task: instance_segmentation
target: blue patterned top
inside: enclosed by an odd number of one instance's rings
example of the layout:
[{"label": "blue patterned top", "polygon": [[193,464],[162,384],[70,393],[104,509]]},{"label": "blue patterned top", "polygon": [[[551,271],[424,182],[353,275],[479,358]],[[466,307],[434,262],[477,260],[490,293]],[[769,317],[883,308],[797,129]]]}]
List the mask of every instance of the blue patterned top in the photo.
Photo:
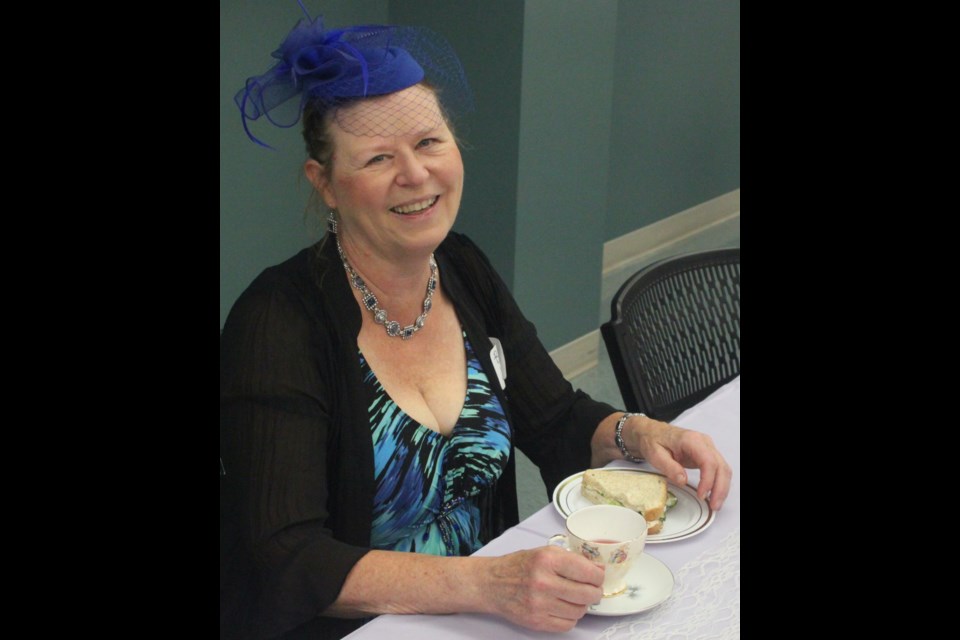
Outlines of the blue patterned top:
[{"label": "blue patterned top", "polygon": [[369,410],[374,450],[375,484],[371,546],[376,549],[408,551],[440,555],[469,555],[482,546],[479,539],[480,517],[476,496],[500,477],[510,455],[510,429],[498,398],[491,390],[489,381],[464,333],[464,341],[467,359],[467,391],[464,406],[449,438],[411,419],[386,393],[361,353],[360,362],[364,383],[374,386],[374,400]]}]

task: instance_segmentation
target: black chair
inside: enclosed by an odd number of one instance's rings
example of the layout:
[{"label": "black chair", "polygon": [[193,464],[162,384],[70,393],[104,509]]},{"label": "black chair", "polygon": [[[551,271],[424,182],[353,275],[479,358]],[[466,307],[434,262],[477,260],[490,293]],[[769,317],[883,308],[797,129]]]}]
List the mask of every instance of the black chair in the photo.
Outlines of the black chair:
[{"label": "black chair", "polygon": [[740,374],[740,248],[699,252],[667,258],[643,268],[622,285],[612,300],[610,321],[600,327],[626,409],[664,421],[670,421]]}]

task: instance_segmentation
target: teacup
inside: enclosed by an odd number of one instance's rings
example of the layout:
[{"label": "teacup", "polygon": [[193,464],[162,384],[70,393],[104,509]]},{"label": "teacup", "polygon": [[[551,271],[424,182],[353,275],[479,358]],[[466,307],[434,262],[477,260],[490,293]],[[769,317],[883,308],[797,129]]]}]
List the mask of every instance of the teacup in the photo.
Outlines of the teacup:
[{"label": "teacup", "polygon": [[551,536],[549,543],[558,546],[563,546],[604,567],[603,596],[610,597],[622,593],[626,588],[626,576],[634,560],[642,554],[647,536],[647,523],[641,514],[625,507],[610,505],[594,505],[579,509],[568,516],[565,522],[566,533]]}]

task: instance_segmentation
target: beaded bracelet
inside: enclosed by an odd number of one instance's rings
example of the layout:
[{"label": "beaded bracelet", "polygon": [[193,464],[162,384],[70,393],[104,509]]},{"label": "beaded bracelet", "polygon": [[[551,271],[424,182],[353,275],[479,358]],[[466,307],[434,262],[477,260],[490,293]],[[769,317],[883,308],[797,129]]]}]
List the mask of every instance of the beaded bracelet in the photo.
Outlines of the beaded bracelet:
[{"label": "beaded bracelet", "polygon": [[625,423],[630,417],[635,416],[645,417],[645,414],[641,413],[631,413],[627,412],[622,415],[618,421],[615,431],[615,442],[617,446],[626,460],[637,463],[643,463],[644,459],[632,455],[627,450],[622,437],[622,431]]}]

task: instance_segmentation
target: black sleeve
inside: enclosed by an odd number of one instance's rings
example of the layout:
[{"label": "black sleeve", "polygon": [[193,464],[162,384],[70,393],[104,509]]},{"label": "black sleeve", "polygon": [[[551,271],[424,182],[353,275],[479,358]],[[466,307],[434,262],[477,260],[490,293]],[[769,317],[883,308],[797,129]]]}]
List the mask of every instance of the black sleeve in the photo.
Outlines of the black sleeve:
[{"label": "black sleeve", "polygon": [[368,550],[336,541],[327,526],[329,398],[331,382],[321,376],[323,341],[295,288],[262,276],[235,304],[221,336],[220,448],[226,475],[221,478],[221,634],[225,637],[273,637],[314,618],[335,600],[350,569]]}]

